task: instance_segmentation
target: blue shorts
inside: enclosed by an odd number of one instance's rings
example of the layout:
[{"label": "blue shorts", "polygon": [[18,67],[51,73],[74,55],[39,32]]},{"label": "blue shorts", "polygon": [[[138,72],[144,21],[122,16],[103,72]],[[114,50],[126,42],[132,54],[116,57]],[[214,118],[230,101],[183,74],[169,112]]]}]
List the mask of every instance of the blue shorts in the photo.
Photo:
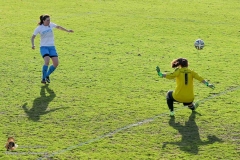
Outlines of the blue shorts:
[{"label": "blue shorts", "polygon": [[46,56],[53,57],[58,57],[58,55],[56,51],[55,46],[41,46],[40,48],[40,52],[43,58]]}]

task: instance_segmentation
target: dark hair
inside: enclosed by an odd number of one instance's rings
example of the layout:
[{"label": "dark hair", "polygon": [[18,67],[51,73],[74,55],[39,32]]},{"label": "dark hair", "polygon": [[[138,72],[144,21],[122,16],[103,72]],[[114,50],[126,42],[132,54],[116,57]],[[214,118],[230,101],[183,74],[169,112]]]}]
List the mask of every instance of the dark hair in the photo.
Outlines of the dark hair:
[{"label": "dark hair", "polygon": [[188,67],[188,63],[187,59],[183,58],[179,58],[177,59],[176,59],[171,62],[172,68],[175,68],[179,66],[184,67]]},{"label": "dark hair", "polygon": [[43,24],[43,20],[44,21],[51,16],[47,15],[46,13],[45,15],[41,15],[40,18],[40,22],[37,24],[42,25]]}]

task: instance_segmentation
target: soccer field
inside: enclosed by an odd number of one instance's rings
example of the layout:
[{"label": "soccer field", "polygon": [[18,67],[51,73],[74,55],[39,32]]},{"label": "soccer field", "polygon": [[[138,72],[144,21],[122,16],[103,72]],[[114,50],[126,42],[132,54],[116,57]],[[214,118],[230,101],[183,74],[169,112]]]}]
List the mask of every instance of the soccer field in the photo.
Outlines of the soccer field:
[{"label": "soccer field", "polygon": [[[78,0],[51,0],[0,0],[1,42],[0,46],[1,62],[0,96],[1,134],[0,160],[8,160],[12,159],[21,160],[76,160],[80,159],[113,160],[134,160],[205,159],[240,159],[240,153],[240,104],[239,55],[240,23],[239,0],[191,0]],[[157,75],[155,67],[160,65],[161,71],[168,73],[173,71],[170,65],[171,60],[181,57],[188,58],[189,68],[193,69],[217,88],[213,90],[194,80],[195,100],[202,102],[197,111],[193,113],[181,104],[175,103],[175,118],[170,118],[165,96],[168,90],[174,90],[176,84],[175,80],[162,79]],[[50,14],[52,22],[69,29],[75,30],[73,34],[55,29],[54,32],[56,48],[58,52],[60,64],[51,76],[51,83],[47,85],[41,84],[42,69],[43,61],[39,51],[40,35],[35,38],[36,49],[32,51],[30,39],[42,14]],[[7,151],[4,147],[6,141],[12,135],[19,147],[13,151]],[[204,50],[195,50],[193,43],[198,38],[203,39],[205,43]]]}]

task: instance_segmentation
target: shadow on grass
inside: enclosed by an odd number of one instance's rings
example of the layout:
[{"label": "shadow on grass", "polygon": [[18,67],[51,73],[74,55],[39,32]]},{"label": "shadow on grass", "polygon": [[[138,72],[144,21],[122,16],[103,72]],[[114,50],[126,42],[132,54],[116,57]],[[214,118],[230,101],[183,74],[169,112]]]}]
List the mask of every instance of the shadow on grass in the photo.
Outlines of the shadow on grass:
[{"label": "shadow on grass", "polygon": [[[56,95],[53,90],[48,87],[48,85],[41,86],[40,95],[42,95],[34,100],[32,108],[30,109],[27,108],[27,103],[25,103],[22,107],[27,115],[28,115],[29,119],[36,122],[40,120],[40,116],[48,113],[53,112],[60,109],[65,109],[63,108],[57,108],[49,110],[47,110],[49,104],[56,96]],[[46,90],[49,95],[47,97],[46,92]],[[69,107],[64,107],[67,108]]]},{"label": "shadow on grass", "polygon": [[214,135],[208,135],[208,139],[207,141],[203,141],[200,139],[199,130],[199,129],[195,121],[196,116],[197,112],[192,112],[192,114],[190,116],[188,121],[186,123],[185,121],[185,126],[180,124],[179,121],[177,124],[175,121],[175,117],[171,117],[171,118],[169,121],[169,125],[173,127],[175,129],[179,131],[179,132],[182,136],[182,140],[179,142],[164,142],[162,148],[165,148],[167,144],[171,144],[178,145],[182,151],[188,152],[192,154],[198,154],[199,150],[198,146],[212,144],[216,142],[222,142],[222,140],[218,138]]}]

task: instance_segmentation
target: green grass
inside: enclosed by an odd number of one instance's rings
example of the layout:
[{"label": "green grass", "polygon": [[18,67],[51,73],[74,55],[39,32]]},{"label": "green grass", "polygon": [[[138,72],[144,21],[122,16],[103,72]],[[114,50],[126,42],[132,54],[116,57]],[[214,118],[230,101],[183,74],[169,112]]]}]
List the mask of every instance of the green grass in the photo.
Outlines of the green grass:
[{"label": "green grass", "polygon": [[[60,0],[31,0],[27,1],[3,0],[0,2],[1,42],[0,48],[1,58],[0,100],[1,132],[0,140],[3,147],[8,136],[14,136],[19,148],[13,152],[6,152],[4,147],[0,148],[0,159],[55,159],[157,159],[238,159],[240,152],[239,98],[240,94],[239,85],[239,40],[240,36],[239,27],[240,16],[239,11],[240,3],[236,0],[204,0],[200,1],[178,0],[165,1],[161,0],[120,0],[83,0],[79,1],[71,0],[66,1]],[[158,64],[164,72],[171,73],[170,62],[177,57],[184,57],[188,59],[192,68],[216,86],[214,91],[195,81],[195,99],[205,101],[198,109],[198,113],[194,114],[179,104],[175,104],[176,110],[175,120],[169,117],[165,97],[166,91],[175,89],[175,81],[159,78],[156,73],[155,68]],[[39,34],[35,40],[36,50],[32,50],[30,41],[33,31],[37,25],[39,16],[45,13],[50,13],[52,22],[75,31],[72,35],[58,30],[54,30],[56,47],[59,55],[60,65],[51,77],[51,84],[46,86],[41,85],[41,69],[43,62],[39,52]],[[194,40],[202,38],[206,45],[203,50],[197,51],[193,46]]]}]

